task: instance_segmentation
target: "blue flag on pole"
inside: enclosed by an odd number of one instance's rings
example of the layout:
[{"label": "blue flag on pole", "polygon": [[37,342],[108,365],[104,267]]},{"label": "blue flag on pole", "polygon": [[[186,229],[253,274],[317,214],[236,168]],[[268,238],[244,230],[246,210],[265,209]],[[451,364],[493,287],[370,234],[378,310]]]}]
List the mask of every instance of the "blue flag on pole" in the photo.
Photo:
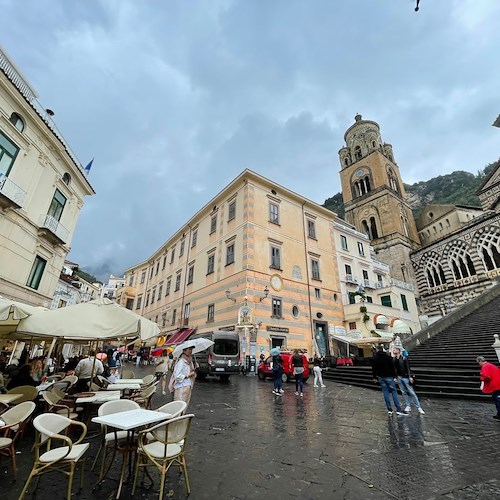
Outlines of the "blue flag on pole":
[{"label": "blue flag on pole", "polygon": [[88,175],[91,169],[94,159],[93,157],[92,159],[84,169],[85,173]]}]

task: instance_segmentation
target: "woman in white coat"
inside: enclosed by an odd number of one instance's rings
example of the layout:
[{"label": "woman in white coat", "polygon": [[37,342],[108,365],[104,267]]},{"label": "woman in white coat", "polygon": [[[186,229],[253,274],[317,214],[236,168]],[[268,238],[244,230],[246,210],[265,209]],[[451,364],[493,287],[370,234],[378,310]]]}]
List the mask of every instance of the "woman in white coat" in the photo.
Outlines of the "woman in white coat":
[{"label": "woman in white coat", "polygon": [[180,400],[184,401],[189,405],[190,400],[196,374],[195,367],[193,362],[192,353],[193,347],[189,347],[184,350],[175,365],[173,373],[174,383],[174,400]]}]

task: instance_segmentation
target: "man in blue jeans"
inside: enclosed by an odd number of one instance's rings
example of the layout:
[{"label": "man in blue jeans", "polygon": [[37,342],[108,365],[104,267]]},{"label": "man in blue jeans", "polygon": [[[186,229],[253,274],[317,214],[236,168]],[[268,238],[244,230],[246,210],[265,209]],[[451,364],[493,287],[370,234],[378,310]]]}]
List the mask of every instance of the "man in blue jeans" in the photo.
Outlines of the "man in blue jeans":
[{"label": "man in blue jeans", "polygon": [[425,413],[421,406],[418,398],[412,386],[413,382],[413,378],[409,364],[408,359],[401,355],[401,348],[395,347],[393,350],[393,360],[396,372],[397,382],[402,393],[406,405],[405,412],[411,412],[410,399],[410,395],[418,412],[423,415]]},{"label": "man in blue jeans", "polygon": [[402,409],[398,397],[394,380],[396,376],[395,368],[391,356],[385,352],[383,346],[379,345],[376,353],[373,359],[372,370],[374,381],[379,383],[382,389],[387,410],[389,415],[393,414],[390,397],[392,395],[397,415],[408,415]]}]

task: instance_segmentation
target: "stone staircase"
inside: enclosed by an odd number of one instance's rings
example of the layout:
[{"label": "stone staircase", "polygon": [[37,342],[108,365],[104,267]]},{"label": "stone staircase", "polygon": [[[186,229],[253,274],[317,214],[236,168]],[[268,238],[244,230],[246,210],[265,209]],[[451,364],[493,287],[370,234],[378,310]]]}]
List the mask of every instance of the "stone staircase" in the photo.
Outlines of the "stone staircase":
[{"label": "stone staircase", "polygon": [[[479,367],[475,361],[477,356],[482,355],[489,361],[499,364],[494,350],[491,346],[494,340],[493,333],[500,333],[500,296],[497,292],[485,292],[490,300],[486,302],[485,298],[478,297],[478,307],[474,308],[472,303],[466,304],[472,312],[465,315],[458,312],[456,322],[450,321],[452,315],[447,319],[448,325],[438,333],[429,338],[429,333],[425,331],[416,335],[426,340],[420,343],[414,341],[409,343],[417,346],[410,348],[410,363],[416,379],[416,389],[419,396],[482,399],[489,397],[482,394],[479,389]],[[371,376],[371,367],[341,367],[335,368],[324,374],[325,378],[352,385],[378,389],[378,385],[373,383]]]}]

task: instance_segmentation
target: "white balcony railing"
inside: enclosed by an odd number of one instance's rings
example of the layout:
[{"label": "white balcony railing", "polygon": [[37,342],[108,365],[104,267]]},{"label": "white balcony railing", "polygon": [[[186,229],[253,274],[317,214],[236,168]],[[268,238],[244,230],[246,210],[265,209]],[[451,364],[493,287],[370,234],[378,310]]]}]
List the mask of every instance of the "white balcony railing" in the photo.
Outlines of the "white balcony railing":
[{"label": "white balcony railing", "polygon": [[391,278],[390,280],[390,284],[393,285],[397,286],[400,288],[405,289],[410,291],[414,291],[414,287],[412,284],[398,280],[397,279]]},{"label": "white balcony railing", "polygon": [[26,197],[26,192],[6,176],[0,174],[0,193],[5,197],[12,201],[17,207],[22,208],[24,204]]},{"label": "white balcony railing", "polygon": [[376,289],[376,283],[368,279],[364,279],[363,282],[364,287],[367,288],[372,289]]},{"label": "white balcony railing", "polygon": [[64,243],[68,242],[69,235],[69,231],[53,217],[47,214],[42,216],[41,221],[40,227],[48,230],[60,240]]},{"label": "white balcony railing", "polygon": [[346,282],[351,283],[358,284],[358,279],[351,274],[346,274],[345,279]]}]

